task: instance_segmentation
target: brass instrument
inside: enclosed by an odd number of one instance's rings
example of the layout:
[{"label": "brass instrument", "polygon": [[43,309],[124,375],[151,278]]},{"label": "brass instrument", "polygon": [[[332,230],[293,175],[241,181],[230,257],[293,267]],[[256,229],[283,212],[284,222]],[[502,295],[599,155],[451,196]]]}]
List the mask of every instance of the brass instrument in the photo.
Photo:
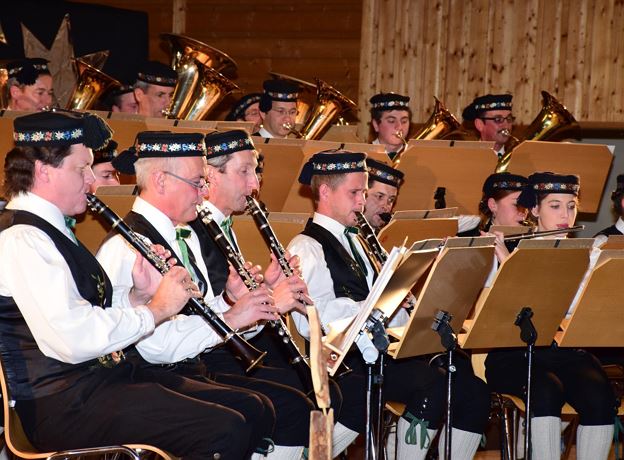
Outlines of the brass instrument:
[{"label": "brass instrument", "polygon": [[[286,75],[274,72],[269,72],[270,76],[275,79],[279,79],[288,81],[297,85],[300,89],[297,99],[297,114],[295,118],[295,125],[302,126],[306,120],[316,102],[317,90],[317,86],[314,84],[304,80],[299,79]],[[293,134],[297,135],[299,133],[292,127],[294,131]],[[290,126],[283,126],[290,130]]]},{"label": "brass instrument", "polygon": [[[222,339],[225,346],[236,358],[240,360],[248,372],[261,362],[266,353],[258,350],[247,342],[234,331],[205,303],[203,299],[191,298],[186,306],[194,313],[202,317],[215,331]],[[91,194],[87,194],[87,202],[90,210],[99,215],[106,221],[132,246],[163,275],[170,270],[168,263],[157,255],[120,217],[98,198]]]},{"label": "brass instrument", "polygon": [[77,58],[72,60],[78,75],[78,81],[68,101],[66,108],[69,110],[86,110],[91,109],[96,101],[105,93],[111,89],[123,86],[119,81],[102,72],[81,59]]},{"label": "brass instrument", "polygon": [[[247,196],[247,210],[252,217],[265,242],[269,248],[271,252],[276,258],[282,272],[287,278],[295,274],[286,257],[286,252],[270,225],[265,212],[261,209],[260,205],[253,196]],[[340,365],[336,374],[340,377],[352,371],[343,361]],[[337,359],[336,353],[329,353],[330,368]],[[306,375],[300,376],[302,382],[306,382],[310,378],[308,372]],[[322,323],[318,322],[323,336],[327,335]],[[304,306],[309,306],[306,302]]]},{"label": "brass instrument", "polygon": [[573,115],[553,96],[546,91],[542,91],[543,105],[541,111],[527,128],[520,139],[513,138],[516,142],[506,150],[503,156],[499,160],[495,172],[506,172],[508,168],[514,148],[523,141],[528,140],[546,140],[551,139],[554,135],[566,130],[573,128],[578,128],[578,124]]},{"label": "brass instrument", "polygon": [[[457,119],[445,106],[438,98],[434,96],[435,103],[433,111],[429,118],[411,139],[421,140],[434,139],[439,139],[460,128],[461,125]],[[407,141],[397,133],[396,135],[404,142],[404,148],[394,157],[393,167],[397,167],[400,162],[401,157],[407,146]]]},{"label": "brass instrument", "polygon": [[535,238],[547,236],[551,236],[576,232],[583,230],[586,227],[583,225],[577,225],[572,227],[554,230],[540,231],[530,231],[526,233],[511,234],[504,237],[504,241],[517,241],[519,240]]},{"label": "brass instrument", "polygon": [[238,86],[220,72],[236,71],[236,63],[226,54],[201,42],[185,36],[173,34],[162,34],[161,38],[169,43],[172,56],[172,68],[178,73],[178,80],[166,115],[170,118],[190,120],[201,120],[227,95],[236,90],[240,90]]},{"label": "brass instrument", "polygon": [[317,96],[315,105],[306,120],[303,128],[297,133],[300,138],[308,140],[319,139],[329,127],[332,122],[342,113],[348,110],[353,110],[357,107],[355,103],[337,90],[320,79],[315,78],[317,86]]}]

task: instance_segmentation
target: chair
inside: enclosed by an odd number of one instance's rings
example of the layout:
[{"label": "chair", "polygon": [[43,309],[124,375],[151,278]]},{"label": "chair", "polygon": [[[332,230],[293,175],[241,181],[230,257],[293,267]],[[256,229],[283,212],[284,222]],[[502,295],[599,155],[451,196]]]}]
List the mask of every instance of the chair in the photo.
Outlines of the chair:
[{"label": "chair", "polygon": [[25,459],[62,459],[75,458],[83,456],[103,456],[107,454],[119,454],[124,455],[134,460],[140,460],[144,454],[155,454],[157,458],[171,460],[175,458],[155,447],[147,445],[136,444],[67,450],[55,452],[39,452],[31,445],[23,430],[22,424],[14,407],[15,402],[11,399],[2,364],[0,361],[0,378],[1,396],[3,400],[4,425],[4,439],[8,448],[15,456]]}]

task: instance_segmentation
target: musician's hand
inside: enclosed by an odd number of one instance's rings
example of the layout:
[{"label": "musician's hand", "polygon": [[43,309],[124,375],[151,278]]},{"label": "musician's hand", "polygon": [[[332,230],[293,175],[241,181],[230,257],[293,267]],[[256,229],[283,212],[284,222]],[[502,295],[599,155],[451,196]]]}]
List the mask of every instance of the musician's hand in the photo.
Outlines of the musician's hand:
[{"label": "musician's hand", "polygon": [[163,276],[161,281],[151,301],[147,305],[154,317],[156,326],[176,314],[184,307],[191,297],[201,297],[201,293],[186,269],[182,267],[176,266]]},{"label": "musician's hand", "polygon": [[[230,264],[229,268],[229,272],[225,287],[227,297],[234,302],[235,302],[247,293],[249,289],[234,268]],[[257,265],[256,266],[252,266],[251,262],[246,262],[244,266],[254,278],[258,284],[261,284],[263,279],[260,273],[261,267]]]},{"label": "musician's hand", "polygon": [[495,237],[495,243],[494,245],[495,255],[501,265],[510,255],[509,251],[505,244],[504,238],[504,234],[498,231],[490,232],[485,232],[481,231],[481,236],[491,236]]},{"label": "musician's hand", "polygon": [[255,290],[248,292],[237,301],[228,311],[224,313],[224,318],[228,325],[234,329],[244,328],[252,325],[260,321],[276,319],[278,313],[275,307],[273,299],[269,291],[266,287],[262,286]]},{"label": "musician's hand", "polygon": [[411,292],[407,294],[407,295],[400,306],[402,308],[409,309],[413,308],[416,304],[416,298]]},{"label": "musician's hand", "polygon": [[276,286],[273,292],[273,297],[278,311],[282,314],[292,310],[296,310],[305,315],[306,313],[305,306],[313,304],[309,296],[306,283],[299,276],[291,276],[293,277],[286,278]]},{"label": "musician's hand", "polygon": [[[286,277],[283,272],[274,254],[270,253],[271,261],[264,274],[264,279],[265,283],[270,289],[274,289],[274,287],[281,282],[286,279]],[[290,257],[290,255],[287,251],[285,254],[287,261]]]},{"label": "musician's hand", "polygon": [[[162,276],[158,270],[151,265],[142,255],[137,252],[135,261],[132,272],[133,282],[133,287],[130,292],[130,301],[132,305],[145,304],[150,300],[156,291],[161,280]],[[169,258],[171,254],[161,245],[151,245],[151,250],[159,257],[167,259],[170,267],[174,266],[176,262],[176,258]]]}]

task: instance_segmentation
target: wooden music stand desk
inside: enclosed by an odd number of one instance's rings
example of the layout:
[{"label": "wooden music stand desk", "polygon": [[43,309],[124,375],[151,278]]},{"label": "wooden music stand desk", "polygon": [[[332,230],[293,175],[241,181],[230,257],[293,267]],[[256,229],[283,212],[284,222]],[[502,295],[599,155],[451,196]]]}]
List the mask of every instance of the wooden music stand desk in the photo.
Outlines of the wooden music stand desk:
[{"label": "wooden music stand desk", "polygon": [[454,330],[459,331],[484,284],[492,266],[494,254],[494,237],[481,237],[479,238],[453,238],[448,240],[429,272],[423,287],[418,296],[418,300],[406,326],[386,329],[389,335],[399,340],[390,344],[388,351],[389,355],[396,359],[411,357],[445,351],[436,332],[431,327],[437,310],[444,310],[453,316],[451,323]]},{"label": "wooden music stand desk", "polygon": [[557,332],[555,339],[560,347],[620,347],[624,345],[624,331],[622,327],[624,323],[624,312],[621,288],[622,284],[622,273],[624,273],[624,250],[602,250],[595,267],[588,274],[585,285],[570,317],[562,322],[562,331]]},{"label": "wooden music stand desk", "polygon": [[594,239],[535,239],[521,241],[517,248],[498,270],[492,286],[484,289],[477,301],[474,319],[464,321],[464,328],[467,332],[459,335],[458,340],[461,347],[467,349],[484,349],[504,347],[523,347],[527,345],[520,339],[519,331],[514,324],[518,313],[525,307],[530,307],[534,313],[532,320],[538,334],[535,346],[545,346],[550,345],[587,269],[589,262],[589,253]]},{"label": "wooden music stand desk", "polygon": [[[378,238],[380,242],[387,250],[395,246],[401,245],[405,239],[410,243],[427,239],[439,238],[443,238],[456,235],[458,230],[458,219],[454,217],[446,218],[433,218],[397,219],[393,218],[380,232]],[[413,211],[420,212],[425,215],[430,211]],[[438,210],[432,210],[433,213]]]}]

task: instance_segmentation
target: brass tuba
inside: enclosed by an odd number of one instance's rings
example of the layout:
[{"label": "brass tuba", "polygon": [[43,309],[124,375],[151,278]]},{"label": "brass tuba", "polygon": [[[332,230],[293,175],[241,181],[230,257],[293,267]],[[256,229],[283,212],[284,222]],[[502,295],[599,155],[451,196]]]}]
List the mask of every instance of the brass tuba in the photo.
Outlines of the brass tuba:
[{"label": "brass tuba", "polygon": [[348,110],[352,110],[356,108],[356,104],[337,90],[322,80],[315,78],[317,86],[317,95],[315,105],[306,120],[304,126],[300,132],[297,132],[298,137],[308,140],[319,139],[329,127],[330,124],[342,113]]},{"label": "brass tuba", "polygon": [[78,79],[76,85],[68,101],[66,108],[70,110],[86,110],[91,109],[96,101],[105,93],[111,89],[123,86],[120,82],[92,66],[80,58],[77,58],[72,60],[79,78]]},{"label": "brass tuba", "polygon": [[161,38],[169,44],[172,56],[172,68],[178,73],[178,79],[167,114],[169,118],[192,120],[201,120],[228,94],[240,88],[220,72],[234,72],[237,67],[236,62],[226,54],[197,40],[177,34],[162,34]]},{"label": "brass tuba", "polygon": [[316,102],[317,90],[317,86],[314,84],[307,81],[295,78],[287,75],[274,72],[269,72],[269,74],[272,78],[277,79],[286,80],[299,86],[300,90],[297,100],[297,115],[295,119],[295,125],[302,126],[306,120]]},{"label": "brass tuba", "polygon": [[[411,139],[424,140],[439,139],[460,128],[460,123],[456,118],[444,105],[438,98],[434,96],[435,103],[433,112],[429,118]],[[393,160],[393,167],[396,168],[399,164],[401,160],[401,156],[405,151],[407,147],[407,140],[404,139],[400,130],[395,134],[403,143],[403,147],[396,155]]]},{"label": "brass tuba", "polygon": [[553,96],[545,91],[541,91],[543,101],[543,105],[541,111],[527,128],[520,139],[512,137],[513,141],[513,145],[506,149],[505,153],[499,160],[496,168],[496,172],[503,172],[507,171],[513,151],[517,145],[526,140],[546,140],[551,139],[557,134],[572,129],[578,128],[578,124],[573,115]]}]

